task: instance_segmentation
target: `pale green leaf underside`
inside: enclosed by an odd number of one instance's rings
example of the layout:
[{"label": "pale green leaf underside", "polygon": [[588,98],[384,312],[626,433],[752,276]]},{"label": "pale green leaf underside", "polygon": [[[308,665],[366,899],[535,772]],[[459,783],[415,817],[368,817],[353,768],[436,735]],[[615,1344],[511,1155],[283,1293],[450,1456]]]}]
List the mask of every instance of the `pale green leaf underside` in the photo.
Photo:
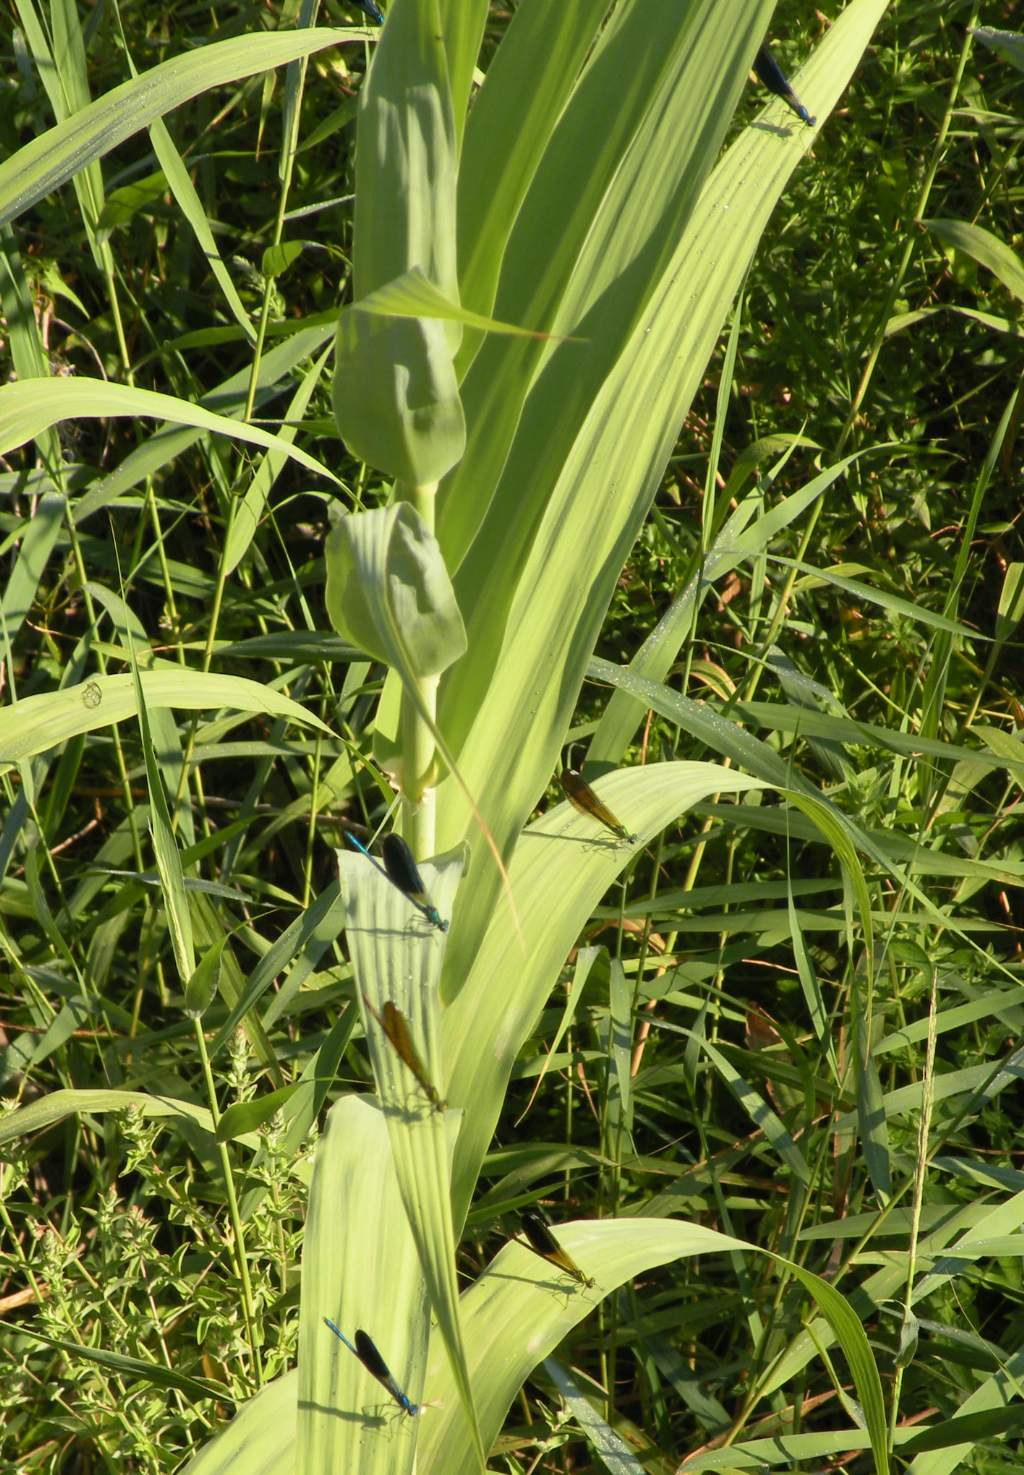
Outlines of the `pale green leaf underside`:
[{"label": "pale green leaf underside", "polygon": [[[460,1113],[435,1111],[411,1071],[397,1054],[366,1005],[367,999],[379,1016],[388,1001],[401,1011],[432,1084],[443,1098],[445,1089],[439,1037],[440,983],[446,940],[362,854],[339,850],[337,854],[346,914],[346,932],[363,1021],[388,1132],[392,1161],[434,1318],[456,1368],[456,1383],[465,1409],[469,1409],[469,1381],[459,1326],[450,1184],[451,1138],[458,1128]],[[464,846],[435,862],[417,862],[425,887],[444,919],[450,918],[465,860]]]},{"label": "pale green leaf underside", "polygon": [[[297,1415],[299,1392],[299,1370],[294,1369],[268,1384],[240,1408],[238,1412],[184,1469],[183,1475],[292,1475],[299,1467],[296,1457]],[[326,1338],[332,1336],[321,1323],[321,1331]]]},{"label": "pale green leaf underside", "polygon": [[[368,1332],[402,1389],[418,1403],[427,1351],[428,1307],[420,1266],[393,1167],[386,1116],[365,1097],[346,1096],[331,1109],[315,1162],[303,1248],[299,1354],[297,1459],[294,1439],[282,1449],[277,1469],[310,1472],[346,1471],[354,1475],[408,1475],[414,1467],[420,1421],[403,1416],[379,1384],[322,1322],[328,1315],[352,1341],[358,1327]],[[276,1444],[276,1433],[261,1423],[262,1433]],[[247,1475],[244,1462],[233,1467],[236,1475]]]},{"label": "pale green leaf underside", "polygon": [[[320,1327],[339,1352],[323,1362],[321,1345],[305,1339],[316,1330],[304,1298],[301,1355],[316,1359],[315,1379],[299,1388],[291,1372],[261,1392],[187,1470],[187,1475],[276,1475],[344,1469],[354,1475],[406,1475],[416,1432],[419,1436],[417,1469],[424,1475],[479,1475],[440,1338],[433,1337],[423,1392],[431,1403],[418,1420],[380,1418],[380,1391],[351,1354]],[[486,1445],[494,1444],[511,1401],[532,1371],[612,1290],[655,1266],[697,1255],[764,1252],[740,1240],[679,1220],[623,1219],[558,1225],[559,1240],[598,1285],[585,1291],[519,1244],[510,1241],[462,1296],[462,1320],[474,1394]],[[324,1295],[328,1279],[345,1288],[344,1308],[374,1336],[400,1383],[405,1371],[405,1348],[394,1307],[403,1300],[402,1271],[417,1260],[406,1240],[406,1260],[400,1258],[386,1210],[398,1206],[379,1185],[378,1161],[387,1157],[383,1124],[359,1120],[372,1109],[349,1098],[325,1145],[324,1187],[315,1188],[303,1275],[303,1298]],[[878,1472],[887,1470],[881,1385],[860,1320],[838,1290],[774,1255],[776,1263],[800,1279],[830,1320],[820,1323],[841,1340],[865,1414]],[[296,1397],[300,1398],[300,1420],[349,1433],[349,1442],[303,1444],[296,1459],[293,1417]],[[362,1192],[365,1180],[369,1197],[348,1220],[349,1233],[337,1234],[338,1204],[348,1210],[348,1190]],[[322,1263],[314,1273],[309,1234],[321,1245]],[[419,1382],[406,1390],[416,1398]]]},{"label": "pale green leaf underside", "polygon": [[[587,353],[571,344],[553,350],[522,413],[504,359],[518,363],[522,340],[487,340],[462,384],[470,433],[466,456],[439,493],[438,524],[443,549],[462,561],[455,583],[476,665],[462,661],[445,676],[441,689],[442,727],[460,737],[456,750],[460,770],[499,846],[507,853],[557,760],[585,668],[619,571],[658,486],[686,410],[768,216],[814,135],[812,129],[751,127],[739,137],[705,182],[682,231],[676,221],[670,244],[652,240],[650,254],[661,270],[619,344],[614,361],[606,365],[605,336],[595,331]],[[821,116],[840,93],[885,6],[884,0],[849,6],[802,74],[798,86],[806,104]],[[616,238],[610,217],[617,196],[610,186],[588,238],[606,244],[605,256],[587,280],[627,279],[635,242]],[[499,290],[494,314],[515,321],[548,321],[555,330],[589,332],[591,319],[572,312],[592,310],[581,280],[549,319],[530,316]],[[438,792],[442,844],[466,836],[480,850],[465,801],[447,780]],[[581,408],[572,403],[574,383],[601,364],[605,376]],[[688,117],[675,90],[665,107],[679,110],[678,136],[688,138],[700,119],[695,100]],[[450,950],[466,968],[476,940],[472,930]],[[563,417],[563,403],[578,417],[571,444]],[[479,508],[493,485],[494,497],[482,523]],[[740,10],[729,10],[738,27],[748,23]],[[485,413],[482,424],[473,423],[478,399]],[[615,30],[605,44],[617,45],[622,30]]]},{"label": "pale green leaf underside", "polygon": [[338,431],[356,456],[394,478],[414,485],[436,482],[459,461],[465,447],[465,420],[444,322],[424,317],[390,317],[363,312],[359,303],[341,310],[336,337],[332,405]]},{"label": "pale green leaf underside", "polygon": [[700,800],[715,794],[765,788],[765,782],[710,763],[663,763],[612,773],[596,781],[593,788],[626,827],[639,835],[637,847],[616,839],[595,820],[562,803],[535,820],[520,838],[509,868],[509,893],[501,895],[489,920],[472,915],[486,889],[467,886],[460,900],[459,927],[486,926],[486,935],[465,979],[446,977],[446,988],[460,987],[441,1022],[451,1104],[468,1107],[456,1154],[455,1201],[457,1217],[465,1212],[502,1103],[514,1060],[548,997],[564,961],[596,904],[640,847]]}]

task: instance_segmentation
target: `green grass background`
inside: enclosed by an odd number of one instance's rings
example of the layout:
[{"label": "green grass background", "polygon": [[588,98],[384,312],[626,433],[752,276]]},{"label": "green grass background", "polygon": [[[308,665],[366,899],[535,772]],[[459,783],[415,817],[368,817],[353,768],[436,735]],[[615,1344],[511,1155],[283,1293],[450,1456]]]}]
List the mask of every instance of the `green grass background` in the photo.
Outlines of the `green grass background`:
[{"label": "green grass background", "polygon": [[[357,108],[380,37],[344,4],[321,6],[316,40],[299,5],[140,9],[6,1],[0,28],[0,569],[3,705],[0,715],[0,1391],[3,1462],[17,1471],[461,1471],[751,1469],[1015,1470],[1021,1455],[1020,820],[1021,65],[1019,44],[971,34],[1019,24],[1007,3],[807,5],[449,5],[397,0],[381,92],[426,75],[444,101],[408,174],[371,148]],[[415,263],[466,310],[555,337],[489,335],[457,315],[431,330],[453,352],[468,445],[450,472],[396,489],[436,533],[469,644],[437,681],[396,676],[409,652],[331,629],[342,580],[331,526],[390,503],[390,468],[352,454],[382,401],[369,371],[332,399],[337,313]],[[404,900],[341,846],[344,825],[376,828],[392,798],[383,767],[415,743],[443,781],[409,828],[450,936],[423,935]],[[410,1395],[442,1404],[403,1422],[320,1320],[368,1329]],[[363,999],[401,1001],[449,1111],[437,1115],[373,1026]],[[584,1292],[509,1239],[521,1207],[540,1200],[597,1288]],[[734,64],[765,28],[819,123],[812,135]],[[624,847],[565,805],[553,775],[569,753],[640,841]],[[357,565],[376,619],[386,578],[370,547]],[[85,107],[171,59],[156,88]],[[441,459],[459,438],[450,417],[425,439]],[[570,85],[586,63],[594,95],[573,114]],[[483,74],[505,87],[473,127]],[[550,193],[518,196],[543,158]],[[433,752],[433,719],[465,789]]]}]

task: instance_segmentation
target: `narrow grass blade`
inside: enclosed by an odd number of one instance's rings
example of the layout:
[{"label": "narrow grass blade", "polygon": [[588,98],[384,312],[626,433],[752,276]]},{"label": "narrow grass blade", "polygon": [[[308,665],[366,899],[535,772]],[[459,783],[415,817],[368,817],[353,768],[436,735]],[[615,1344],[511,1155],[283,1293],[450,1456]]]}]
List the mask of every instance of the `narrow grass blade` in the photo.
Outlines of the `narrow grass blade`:
[{"label": "narrow grass blade", "polygon": [[[122,495],[168,465],[206,434],[204,430],[165,424],[156,429],[113,470],[88,489],[75,504],[73,517],[77,526],[117,500]],[[255,403],[256,408],[264,405],[292,375],[304,359],[319,352],[335,330],[335,317],[332,313],[329,322],[288,331],[287,337],[261,359]],[[245,406],[250,374],[246,367],[210,389],[199,404],[215,405],[220,412],[240,417]]]},{"label": "narrow grass blade", "polygon": [[[19,379],[48,377],[50,373],[49,361],[36,318],[23,261],[13,230],[8,225],[0,228],[0,307],[6,320],[10,352],[15,375]],[[62,453],[59,436],[53,428],[41,434],[38,447],[42,459],[59,486]]]},{"label": "narrow grass blade", "polygon": [[754,1124],[764,1134],[781,1161],[801,1184],[809,1185],[813,1178],[803,1154],[778,1116],[761,1094],[755,1090],[732,1066],[725,1055],[708,1040],[704,1038],[701,1047],[711,1060],[723,1081]]},{"label": "narrow grass blade", "polygon": [[1024,302],[1024,260],[1001,239],[981,226],[965,221],[953,219],[926,219],[920,223],[944,244],[962,252],[993,273],[1010,294]]},{"label": "narrow grass blade", "polygon": [[312,54],[327,47],[362,39],[359,29],[319,29],[238,36],[174,58],[108,92],[37,137],[0,164],[0,224],[13,219],[99,158],[164,114],[212,88]]},{"label": "narrow grass blade", "polygon": [[[33,604],[48,561],[62,529],[67,506],[65,497],[57,493],[47,493],[38,499],[31,515],[25,521],[16,559],[0,598],[0,630],[6,640],[13,641]],[[44,432],[42,439],[44,444],[47,438]]]},{"label": "narrow grass blade", "polygon": [[149,127],[149,135],[169,189],[173,194],[184,219],[190,226],[211,273],[220,289],[229,310],[250,343],[255,343],[255,328],[222,258],[198,193],[166,124],[160,119]]},{"label": "narrow grass blade", "polygon": [[[236,504],[225,539],[222,563],[224,577],[234,572],[248,549],[264,514],[268,497],[288,459],[279,451],[267,451],[245,493]],[[286,423],[279,433],[279,440],[292,445],[298,426],[317,387],[330,350],[326,348],[305,374],[288,404],[285,416]]]},{"label": "narrow grass blade", "polygon": [[626,1443],[597,1411],[592,1401],[586,1397],[578,1380],[570,1375],[556,1359],[549,1357],[543,1362],[544,1370],[554,1383],[591,1448],[595,1458],[612,1475],[645,1475],[645,1465],[635,1456]]},{"label": "narrow grass blade", "polygon": [[[748,495],[715,536],[707,552],[629,666],[630,671],[653,680],[664,680],[696,619],[698,609],[713,587],[744,561],[763,555],[779,534],[815,506],[846,469],[866,452],[857,453],[839,462],[765,512],[763,495],[758,491]],[[614,691],[588,750],[588,762],[618,762],[643,716],[644,709],[623,690]]]},{"label": "narrow grass blade", "polygon": [[[32,696],[0,710],[0,763],[12,763],[45,752],[70,738],[134,716],[138,708],[131,675],[97,675],[82,684],[59,691]],[[142,672],[141,683],[147,706],[192,710],[224,707],[279,716],[329,732],[325,724],[287,697],[264,684],[243,678],[177,669]]]},{"label": "narrow grass blade", "polygon": [[[143,1092],[96,1089],[62,1089],[50,1093],[33,1102],[10,1113],[0,1121],[0,1145],[37,1133],[77,1115],[98,1115],[135,1110],[150,1119],[181,1118],[209,1133],[211,1140],[216,1134],[210,1110],[190,1102]],[[255,1148],[260,1145],[258,1136],[248,1133],[243,1140],[246,1146]]]},{"label": "narrow grass blade", "polygon": [[17,382],[0,385],[0,456],[20,446],[62,421],[85,418],[149,417],[220,434],[280,453],[297,461],[307,469],[340,485],[338,478],[306,452],[283,439],[251,425],[216,414],[174,396],[82,376],[75,379]]},{"label": "narrow grass blade", "polygon": [[0,1327],[17,1337],[28,1335],[70,1356],[92,1362],[97,1366],[113,1371],[126,1378],[144,1385],[179,1391],[197,1400],[222,1400],[228,1391],[223,1384],[178,1373],[172,1368],[98,1347],[86,1346],[50,1336],[30,1324],[15,1325],[0,1321]]}]

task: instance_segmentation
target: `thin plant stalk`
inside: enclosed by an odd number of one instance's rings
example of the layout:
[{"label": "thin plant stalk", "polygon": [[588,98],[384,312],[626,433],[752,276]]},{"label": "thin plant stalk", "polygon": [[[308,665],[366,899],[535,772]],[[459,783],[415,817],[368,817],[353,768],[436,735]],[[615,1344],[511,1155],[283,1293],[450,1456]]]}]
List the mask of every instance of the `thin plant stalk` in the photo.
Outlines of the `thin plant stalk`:
[{"label": "thin plant stalk", "polygon": [[[404,800],[403,834],[415,856],[420,858],[434,854],[436,835],[436,790],[433,771],[436,755],[435,740],[425,714],[436,723],[439,675],[418,677],[415,692],[403,690],[400,713],[400,730],[402,753],[401,787]],[[415,484],[400,484],[396,494],[415,508],[432,534],[435,526],[436,482]]]}]

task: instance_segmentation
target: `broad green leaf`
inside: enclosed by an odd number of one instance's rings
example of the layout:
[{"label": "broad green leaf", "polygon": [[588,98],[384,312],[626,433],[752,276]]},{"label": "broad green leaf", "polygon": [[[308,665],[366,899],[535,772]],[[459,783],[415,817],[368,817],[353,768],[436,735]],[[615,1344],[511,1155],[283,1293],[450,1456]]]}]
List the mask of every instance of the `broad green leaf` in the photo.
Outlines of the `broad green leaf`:
[{"label": "broad green leaf", "polygon": [[[384,1034],[379,1019],[389,1002],[400,1011],[428,1077],[440,1097],[445,1095],[445,1070],[440,1044],[440,981],[446,938],[426,922],[405,896],[362,855],[349,850],[338,852],[341,885],[346,907],[346,932],[365,1031],[389,1138],[392,1161],[431,1308],[455,1371],[455,1381],[467,1423],[473,1422],[470,1386],[459,1322],[451,1199],[449,1134],[457,1130],[457,1115],[435,1110],[418,1081]],[[461,850],[432,862],[417,862],[428,892],[444,918],[450,918],[466,856]]]},{"label": "broad green leaf", "polygon": [[[390,13],[360,97],[356,158],[355,242],[353,259],[355,302],[416,266],[450,301],[459,301],[455,233],[455,202],[457,151],[448,68],[438,0],[402,0]],[[454,351],[459,337],[457,331],[447,338]]]},{"label": "broad green leaf", "polygon": [[307,469],[340,485],[338,478],[308,454],[282,438],[245,423],[210,412],[190,402],[165,394],[81,376],[77,378],[21,381],[0,386],[0,455],[14,449],[61,421],[83,418],[150,417],[215,432],[268,449],[275,449],[299,462]]},{"label": "broad green leaf", "polygon": [[337,328],[332,402],[338,430],[352,452],[384,473],[412,484],[435,483],[461,458],[465,442],[465,421],[444,324],[433,318],[395,318],[364,312],[358,303],[342,310]]},{"label": "broad green leaf", "polygon": [[788,1475],[803,1463],[809,1463],[812,1468],[821,1468],[837,1461],[829,1459],[845,1452],[870,1449],[870,1437],[864,1428],[849,1426],[833,1432],[789,1435],[781,1433],[758,1439],[738,1440],[724,1448],[706,1450],[687,1457],[679,1468],[680,1475],[694,1475],[698,1472],[713,1471],[720,1475],[735,1475],[749,1471],[757,1475],[778,1469],[781,1475]]},{"label": "broad green leaf", "polygon": [[440,549],[419,513],[408,503],[402,503],[341,518],[330,532],[326,548],[327,574],[326,606],[333,626],[343,638],[395,669],[406,683],[442,672],[466,651],[464,628]]},{"label": "broad green leaf", "polygon": [[[450,1104],[467,1108],[457,1145],[454,1198],[457,1225],[466,1213],[481,1164],[504,1103],[506,1087],[521,1046],[534,1026],[565,960],[597,902],[638,849],[612,837],[595,820],[562,803],[539,818],[522,834],[509,867],[509,892],[500,896],[492,915],[477,917],[472,910],[487,903],[486,891],[477,884],[462,889],[445,972],[446,996],[454,994],[442,1018],[443,1056],[449,1071],[447,1093]],[[707,795],[763,788],[765,783],[711,763],[663,763],[609,774],[594,784],[597,794],[644,843]],[[453,945],[465,927],[486,929],[486,935],[465,976],[449,964]]]},{"label": "broad green leaf", "polygon": [[797,1264],[773,1255],[772,1259],[784,1266],[814,1299],[829,1325],[832,1333],[842,1348],[851,1372],[858,1399],[870,1437],[877,1475],[885,1475],[889,1468],[888,1455],[888,1426],[881,1382],[877,1366],[859,1316],[844,1296],[830,1283]]},{"label": "broad green leaf", "polygon": [[[684,414],[767,217],[805,149],[811,131],[748,129],[707,179],[719,142],[717,111],[731,109],[768,17],[757,5],[694,6],[694,32],[645,6],[643,34],[624,22],[607,32],[550,145],[565,162],[559,173],[538,170],[510,241],[494,316],[589,337],[583,358],[569,358],[581,345],[545,345],[532,373],[534,347],[521,340],[487,339],[462,385],[470,433],[465,456],[438,494],[438,536],[451,568],[464,554],[454,580],[470,651],[441,681],[440,722],[498,848],[507,855],[554,767],[616,579],[658,486]],[[844,11],[799,81],[804,100],[821,116],[842,91],[886,1],[856,0]],[[605,159],[607,87],[655,54],[661,70],[636,78],[645,102],[629,133],[628,168],[623,167],[621,135]],[[448,779],[438,789],[439,845],[468,837],[483,861],[474,889],[499,888],[478,843],[466,802]],[[471,932],[452,940],[448,965],[466,969],[477,941]],[[628,239],[616,235],[616,221],[631,220]],[[604,95],[590,95],[592,71]],[[636,218],[637,198],[651,206]],[[526,376],[528,403],[517,386]]]},{"label": "broad green leaf", "polygon": [[395,1175],[385,1114],[362,1097],[346,1096],[331,1109],[315,1161],[303,1248],[299,1348],[297,1470],[309,1474],[342,1470],[357,1475],[408,1475],[416,1466],[417,1444],[425,1420],[400,1416],[381,1386],[323,1323],[328,1315],[352,1341],[357,1327],[367,1331],[402,1388],[415,1403],[421,1402],[430,1313],[420,1265]]},{"label": "broad green leaf", "polygon": [[[354,270],[355,304],[342,312],[338,326],[333,404],[340,435],[362,459],[406,483],[435,483],[460,459],[465,442],[465,423],[452,360],[462,335],[459,323],[435,318],[382,319],[361,310],[361,299],[416,268],[451,303],[459,302],[455,232],[457,143],[442,19],[437,0],[403,0],[390,14],[361,95],[357,141]],[[476,6],[460,44],[450,36],[458,51],[470,40]]]},{"label": "broad green leaf", "polygon": [[[508,608],[504,587],[523,571],[523,555],[578,436],[597,409],[596,401],[654,295],[706,173],[712,166],[770,5],[703,0],[680,7],[631,6],[601,35],[536,162],[528,154],[538,141],[529,127],[520,146],[515,122],[502,129],[500,155],[512,155],[493,171],[524,166],[527,185],[505,248],[494,300],[471,304],[501,319],[551,333],[586,336],[590,346],[490,339],[482,345],[462,386],[468,429],[467,455],[441,490],[438,532],[451,567],[457,570],[484,523],[492,499],[513,504],[493,511],[505,534],[501,567],[496,570],[494,548],[480,549],[493,581],[486,611],[488,623],[502,623]],[[501,70],[496,57],[491,106],[523,115],[519,68]],[[564,29],[580,17],[541,5],[549,26]],[[602,525],[612,536],[622,520],[602,494]],[[615,485],[594,465],[590,509],[599,487]],[[675,319],[672,328],[676,358],[685,357]],[[641,441],[632,447],[632,459],[642,465]],[[706,32],[712,7],[718,19],[712,35]],[[522,31],[511,27],[505,44],[513,45]],[[618,418],[605,404],[600,414]]]},{"label": "broad green leaf", "polygon": [[185,987],[185,1013],[191,1017],[201,1019],[209,1006],[218,989],[221,958],[229,936],[225,934],[211,948],[206,950],[194,970]]},{"label": "broad green leaf", "polygon": [[[297,1461],[297,1406],[299,1379],[298,1370],[292,1370],[269,1383],[244,1405],[184,1468],[182,1475],[297,1475],[303,1468]],[[303,1475],[312,1475],[308,1467]]]},{"label": "broad green leaf", "polygon": [[[610,1292],[644,1271],[679,1258],[720,1253],[764,1253],[749,1244],[698,1225],[666,1219],[622,1219],[558,1225],[558,1237],[573,1258],[598,1282],[594,1291],[579,1289],[517,1242],[509,1242],[463,1295],[463,1325],[485,1445],[495,1441],[514,1397],[534,1367]],[[887,1472],[886,1444],[887,1430],[879,1375],[861,1321],[837,1289],[779,1256],[769,1257],[790,1275],[796,1276],[817,1302],[843,1348],[866,1419],[877,1473]],[[430,1475],[476,1475],[475,1456],[452,1409],[451,1384],[433,1343],[425,1382],[430,1396],[443,1404],[422,1430],[420,1469]]]},{"label": "broad green leaf", "polygon": [[455,132],[461,138],[480,46],[489,12],[489,0],[439,0],[438,9],[445,41]]},{"label": "broad green leaf", "polygon": [[[48,750],[81,733],[97,730],[136,715],[137,705],[131,674],[96,675],[83,683],[57,691],[33,695],[0,709],[0,763],[13,763]],[[268,685],[243,678],[175,668],[146,671],[140,676],[147,707],[166,707],[188,710],[217,707],[274,715],[331,732],[320,719]]]},{"label": "broad green leaf", "polygon": [[97,233],[101,240],[107,239],[118,229],[128,226],[140,212],[144,212],[159,204],[169,192],[167,179],[162,169],[130,182],[110,192],[107,197],[99,218]]},{"label": "broad green leaf", "polygon": [[282,274],[300,257],[305,247],[305,242],[290,240],[280,242],[266,249],[263,254],[262,263],[263,274],[269,279]]},{"label": "broad green leaf", "polygon": [[[301,1386],[292,1372],[263,1389],[187,1468],[186,1475],[264,1475],[344,1469],[363,1475],[403,1475],[415,1454],[420,1475],[477,1475],[480,1468],[460,1412],[451,1372],[438,1338],[432,1338],[423,1391],[433,1404],[418,1420],[380,1417],[381,1388],[328,1332],[307,1300],[320,1304],[325,1297],[351,1316],[341,1329],[357,1324],[369,1329],[400,1383],[413,1360],[408,1329],[409,1271],[417,1261],[406,1238],[404,1259],[399,1231],[406,1229],[393,1178],[388,1186],[388,1158],[383,1126],[365,1121],[372,1109],[350,1097],[333,1110],[314,1178],[303,1268],[303,1314],[300,1354]],[[509,1242],[461,1297],[475,1400],[488,1446],[498,1437],[507,1409],[530,1373],[609,1292],[646,1271],[680,1258],[725,1253],[764,1253],[743,1241],[679,1220],[631,1219],[558,1225],[559,1240],[599,1283],[594,1291],[581,1290],[519,1243]],[[801,1281],[824,1313],[820,1326],[841,1341],[869,1430],[859,1439],[818,1434],[824,1452],[872,1444],[878,1475],[887,1472],[881,1382],[859,1317],[837,1289],[778,1256],[769,1258]],[[359,1203],[349,1234],[337,1234],[337,1202]],[[296,1402],[301,1444],[293,1463]],[[404,1385],[412,1398],[420,1399],[418,1379]],[[364,1418],[343,1417],[346,1410],[366,1410]],[[321,1334],[331,1342],[325,1362]]]},{"label": "broad green leaf", "polygon": [[[467,122],[459,176],[458,217],[462,298],[479,313],[490,313],[508,239],[515,225],[520,208],[565,103],[575,85],[581,65],[606,17],[607,0],[566,0],[555,8],[541,0],[525,0],[516,10],[491,63]],[[474,336],[465,345],[459,364],[462,372],[480,340]],[[528,95],[532,105],[524,110],[521,100]],[[493,140],[501,138],[505,146],[496,150]]]}]

